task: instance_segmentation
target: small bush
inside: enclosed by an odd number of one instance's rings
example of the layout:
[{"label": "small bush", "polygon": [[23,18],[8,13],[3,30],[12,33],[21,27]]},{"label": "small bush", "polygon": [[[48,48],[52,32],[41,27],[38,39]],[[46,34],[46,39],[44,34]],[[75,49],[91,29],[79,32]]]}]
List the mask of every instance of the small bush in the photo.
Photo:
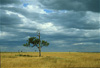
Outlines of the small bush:
[{"label": "small bush", "polygon": [[28,57],[34,57],[30,55],[26,55],[20,54],[18,55],[14,55],[17,56]]}]

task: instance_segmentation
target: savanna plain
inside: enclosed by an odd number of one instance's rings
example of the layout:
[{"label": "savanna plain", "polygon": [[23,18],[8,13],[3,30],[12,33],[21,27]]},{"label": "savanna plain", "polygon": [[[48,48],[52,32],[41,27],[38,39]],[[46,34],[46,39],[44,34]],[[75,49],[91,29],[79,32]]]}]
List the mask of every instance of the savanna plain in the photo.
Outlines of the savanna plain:
[{"label": "savanna plain", "polygon": [[0,58],[1,68],[82,68],[80,67],[85,68],[85,67],[89,68],[91,67],[96,68],[100,68],[100,53],[94,53],[78,52],[44,52],[40,53],[43,55],[40,57],[38,57],[38,52],[1,52],[0,54],[1,60]]}]

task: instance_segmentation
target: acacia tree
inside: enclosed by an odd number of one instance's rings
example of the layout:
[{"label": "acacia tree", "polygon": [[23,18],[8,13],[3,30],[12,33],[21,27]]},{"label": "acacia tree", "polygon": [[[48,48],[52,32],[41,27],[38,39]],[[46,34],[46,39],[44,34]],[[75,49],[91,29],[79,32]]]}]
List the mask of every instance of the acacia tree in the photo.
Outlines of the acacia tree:
[{"label": "acacia tree", "polygon": [[[28,39],[26,44],[24,44],[22,45],[28,47],[32,47],[36,46],[38,48],[39,52],[39,57],[41,57],[41,48],[44,46],[48,46],[50,44],[46,41],[42,40],[40,40],[40,32],[39,31],[39,35],[37,35],[39,38],[33,37],[31,37]],[[31,46],[31,44],[32,44],[32,45]]]}]

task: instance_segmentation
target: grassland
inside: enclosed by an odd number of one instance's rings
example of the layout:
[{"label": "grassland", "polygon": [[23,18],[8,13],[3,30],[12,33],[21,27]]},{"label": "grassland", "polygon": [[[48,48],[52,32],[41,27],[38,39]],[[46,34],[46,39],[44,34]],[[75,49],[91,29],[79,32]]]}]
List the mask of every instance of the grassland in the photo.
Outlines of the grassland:
[{"label": "grassland", "polygon": [[92,67],[96,68],[97,67],[99,68],[100,66],[100,53],[86,53],[70,52],[42,52],[42,57],[38,57],[38,52],[28,52],[16,53],[18,52],[14,53],[15,52],[11,53],[1,53],[1,68],[77,68],[84,67],[82,68],[86,67],[88,68]]}]

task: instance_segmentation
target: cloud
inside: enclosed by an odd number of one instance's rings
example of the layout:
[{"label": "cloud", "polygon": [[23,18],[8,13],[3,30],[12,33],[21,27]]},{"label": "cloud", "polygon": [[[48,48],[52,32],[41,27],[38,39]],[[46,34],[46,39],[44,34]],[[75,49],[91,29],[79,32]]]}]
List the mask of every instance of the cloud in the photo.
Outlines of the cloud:
[{"label": "cloud", "polygon": [[[46,12],[43,9],[39,8],[39,6],[32,6],[32,5],[29,5],[26,8],[23,8],[26,9],[26,11],[28,11],[28,12],[36,12],[37,13],[45,14]],[[28,9],[28,10],[27,10]]]},{"label": "cloud", "polygon": [[[13,47],[13,49],[12,51],[19,51],[17,50],[21,48],[19,47],[26,43],[26,40],[30,37],[36,36],[37,38],[37,30],[40,30],[41,34],[41,40],[45,40],[49,42],[50,44],[51,45],[47,48],[43,48],[43,51],[51,51],[49,50],[56,51],[85,51],[86,45],[90,50],[88,51],[96,51],[97,48],[95,47],[98,47],[100,43],[100,34],[99,36],[100,30],[100,24],[99,15],[100,13],[97,13],[97,11],[95,8],[93,11],[88,8],[86,4],[90,3],[90,0],[86,1],[82,0],[64,0],[64,5],[66,2],[70,3],[64,6],[62,5],[63,1],[57,0],[53,0],[47,1],[43,0],[43,4],[41,1],[41,5],[38,1],[39,0],[33,0],[35,1],[23,2],[18,7],[16,1],[15,4],[9,4],[10,3],[6,4],[6,3],[0,6],[0,13],[1,11],[0,17],[1,21],[0,30],[1,28],[0,36],[2,36],[0,39],[0,46],[4,46],[7,47],[8,51],[12,49],[10,48]],[[28,3],[27,7],[22,5],[26,3]],[[79,5],[81,8],[76,10],[76,9]],[[53,4],[50,6],[49,6],[51,3],[55,3],[55,5]],[[92,47],[96,48],[94,49],[95,50],[89,48]],[[81,48],[85,48],[83,50],[79,49]],[[24,48],[23,46],[21,50],[25,49]],[[33,2],[35,4],[33,4],[29,2]],[[33,51],[31,50],[27,49],[30,51]],[[92,2],[92,0],[91,0],[91,4]],[[47,2],[47,4],[44,3]],[[56,6],[57,4],[58,8]],[[2,50],[4,49],[3,47]],[[44,4],[44,8],[43,6]],[[59,2],[61,3],[58,3]],[[45,49],[47,50],[44,50]]]},{"label": "cloud", "polygon": [[4,11],[6,13],[2,14],[1,13],[1,18],[0,18],[2,22],[1,25],[16,25],[22,23],[21,19],[20,18],[17,14],[11,13],[7,11],[8,12]]},{"label": "cloud", "polygon": [[52,13],[48,15],[45,15],[45,19],[48,20],[49,19],[54,22],[55,25],[60,25],[64,26],[64,24],[66,28],[71,28],[84,29],[99,29],[100,27],[99,23],[100,25],[99,14],[100,13],[86,12],[81,12],[67,11],[67,13]]},{"label": "cloud", "polygon": [[48,0],[50,1],[46,0],[41,0],[43,1],[40,0],[39,1],[44,7],[42,8],[47,8],[57,10],[68,10],[81,11],[87,11],[100,12],[99,9],[99,2],[100,4],[99,0]]},{"label": "cloud", "polygon": [[0,32],[0,34],[1,38],[0,39],[4,39],[8,36],[11,37],[15,36],[17,35],[6,32]]},{"label": "cloud", "polygon": [[0,0],[0,4],[3,5],[14,4],[20,4],[21,2],[17,0]]}]

